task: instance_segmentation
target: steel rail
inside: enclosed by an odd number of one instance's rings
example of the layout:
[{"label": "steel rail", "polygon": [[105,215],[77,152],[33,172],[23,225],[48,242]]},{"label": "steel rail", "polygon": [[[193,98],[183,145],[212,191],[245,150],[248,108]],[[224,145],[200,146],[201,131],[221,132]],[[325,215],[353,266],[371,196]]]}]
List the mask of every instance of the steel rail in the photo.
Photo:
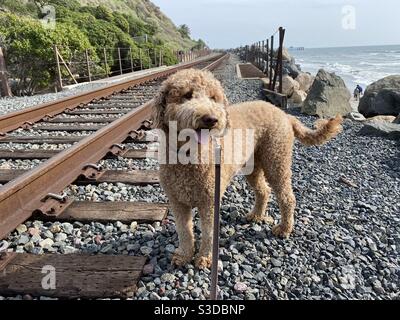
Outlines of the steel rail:
[{"label": "steel rail", "polygon": [[103,98],[142,83],[167,76],[181,69],[189,68],[203,62],[214,60],[217,56],[209,56],[195,61],[183,64],[164,70],[121,82],[105,87],[77,95],[42,104],[37,106],[27,108],[23,110],[14,112],[1,116],[0,117],[0,136],[4,136],[6,133],[19,128],[26,123],[33,123],[39,121],[47,116],[54,116],[68,109],[73,109],[81,105],[87,104],[94,100]]},{"label": "steel rail", "polygon": [[[113,145],[123,142],[133,130],[137,130],[145,120],[150,118],[151,114],[151,101],[146,103],[85,138],[73,146],[61,152],[36,168],[19,177],[0,188],[0,240],[6,236],[19,225],[31,217],[34,211],[43,206],[46,196],[51,193],[59,193],[70,184],[74,182],[83,172],[85,165],[99,161],[110,151]],[[229,55],[224,55],[204,69],[212,70],[220,65]],[[183,68],[183,67],[173,69],[176,71]],[[187,64],[186,68],[195,64]]]}]

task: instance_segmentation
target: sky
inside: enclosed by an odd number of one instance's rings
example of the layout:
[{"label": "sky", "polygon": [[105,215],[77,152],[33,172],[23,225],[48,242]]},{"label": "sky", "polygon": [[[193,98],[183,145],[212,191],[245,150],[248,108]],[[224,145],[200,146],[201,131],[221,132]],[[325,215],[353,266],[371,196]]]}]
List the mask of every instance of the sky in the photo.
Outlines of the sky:
[{"label": "sky", "polygon": [[211,48],[234,48],[259,41],[267,38],[281,26],[286,27],[286,46],[305,47],[329,47],[400,44],[400,20],[398,16],[400,12],[400,0],[395,0],[152,0],[176,25],[187,24],[191,29],[193,39],[204,39]]}]

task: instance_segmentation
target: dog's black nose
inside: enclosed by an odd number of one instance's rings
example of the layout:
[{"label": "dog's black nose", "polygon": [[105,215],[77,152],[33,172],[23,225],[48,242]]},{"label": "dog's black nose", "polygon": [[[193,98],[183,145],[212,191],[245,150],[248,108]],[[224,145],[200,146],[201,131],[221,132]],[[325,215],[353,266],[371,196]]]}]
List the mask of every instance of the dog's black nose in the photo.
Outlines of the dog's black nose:
[{"label": "dog's black nose", "polygon": [[207,116],[202,117],[202,120],[203,124],[209,128],[212,128],[218,121],[219,120],[215,117],[207,115]]}]

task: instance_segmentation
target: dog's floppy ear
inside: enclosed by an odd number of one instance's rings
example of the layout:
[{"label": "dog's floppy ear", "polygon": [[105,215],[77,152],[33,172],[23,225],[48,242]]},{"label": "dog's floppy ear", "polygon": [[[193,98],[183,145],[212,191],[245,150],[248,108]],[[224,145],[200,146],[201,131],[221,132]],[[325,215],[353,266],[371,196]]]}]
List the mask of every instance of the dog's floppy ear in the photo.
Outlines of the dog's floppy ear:
[{"label": "dog's floppy ear", "polygon": [[164,117],[166,105],[166,101],[167,87],[164,83],[161,88],[152,101],[152,106],[153,118],[152,116],[153,124],[153,128],[163,129],[165,127],[164,122]]}]

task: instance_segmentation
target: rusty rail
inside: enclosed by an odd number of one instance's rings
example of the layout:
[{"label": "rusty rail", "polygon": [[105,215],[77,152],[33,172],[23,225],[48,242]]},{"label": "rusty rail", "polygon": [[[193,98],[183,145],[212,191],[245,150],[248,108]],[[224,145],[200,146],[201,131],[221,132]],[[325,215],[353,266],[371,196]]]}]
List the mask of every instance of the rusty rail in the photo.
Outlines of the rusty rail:
[{"label": "rusty rail", "polygon": [[101,99],[120,91],[139,84],[167,76],[183,68],[189,68],[201,62],[217,58],[215,56],[211,56],[192,62],[182,64],[174,67],[137,78],[117,83],[113,85],[98,89],[78,95],[66,98],[32,107],[19,111],[0,116],[0,136],[4,136],[6,133],[19,128],[26,123],[33,123],[39,121],[47,116],[53,116],[63,112],[68,109],[73,109],[81,105],[87,104],[94,100]]},{"label": "rusty rail", "polygon": [[[63,205],[63,199],[55,200],[47,195],[58,193],[78,178],[84,171],[88,164],[95,163],[103,158],[106,154],[112,150],[113,145],[123,142],[129,136],[131,132],[141,127],[143,122],[151,116],[151,100],[91,135],[85,138],[75,145],[52,158],[38,167],[12,181],[0,188],[0,239],[3,238],[20,224],[31,217],[36,210],[45,207]],[[131,80],[120,84],[103,89],[88,93],[91,99],[95,96],[107,95],[117,87],[121,90],[132,85]],[[219,66],[229,55],[224,55],[204,69],[212,70]],[[196,63],[185,64],[168,71],[168,74],[183,68],[190,67],[206,60],[201,60]],[[91,100],[80,94],[80,101],[86,101]],[[38,108],[51,109],[51,103]],[[74,104],[79,103],[75,98],[69,98]],[[157,75],[166,76],[165,71]],[[56,106],[60,103],[56,101]]]}]

